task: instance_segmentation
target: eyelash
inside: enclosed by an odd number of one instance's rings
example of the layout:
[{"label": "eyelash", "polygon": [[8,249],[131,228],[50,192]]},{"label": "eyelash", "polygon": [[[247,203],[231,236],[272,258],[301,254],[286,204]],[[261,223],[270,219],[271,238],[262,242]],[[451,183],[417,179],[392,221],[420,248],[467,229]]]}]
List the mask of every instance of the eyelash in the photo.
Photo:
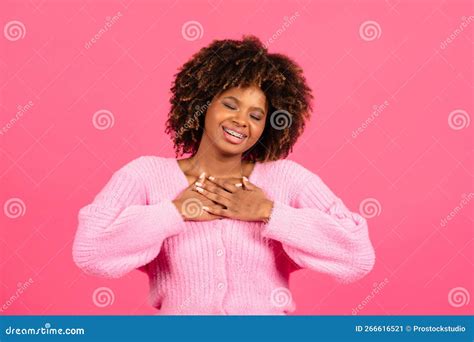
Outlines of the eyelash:
[{"label": "eyelash", "polygon": [[258,121],[262,120],[261,119],[261,118],[257,116],[251,115],[251,117]]},{"label": "eyelash", "polygon": [[[226,107],[232,110],[235,110],[238,109],[226,103],[223,103],[225,107]],[[258,121],[262,120],[261,119],[260,117],[253,115],[251,115],[251,117]]]},{"label": "eyelash", "polygon": [[236,108],[228,104],[224,103],[224,106],[230,109],[235,110]]}]

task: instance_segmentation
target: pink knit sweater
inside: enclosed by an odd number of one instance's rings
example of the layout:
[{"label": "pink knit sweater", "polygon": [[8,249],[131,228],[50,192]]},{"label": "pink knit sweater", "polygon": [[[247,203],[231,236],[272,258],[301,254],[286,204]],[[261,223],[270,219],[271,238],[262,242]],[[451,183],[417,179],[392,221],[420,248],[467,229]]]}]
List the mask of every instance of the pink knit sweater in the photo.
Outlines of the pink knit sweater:
[{"label": "pink knit sweater", "polygon": [[149,302],[163,314],[247,314],[282,315],[294,311],[295,305],[288,288],[289,273],[298,269],[305,268],[330,275],[340,282],[347,283],[360,279],[372,269],[375,259],[374,251],[369,238],[366,220],[356,213],[350,212],[339,198],[332,193],[319,177],[290,159],[256,164],[248,180],[263,189],[274,205],[269,223],[243,221],[228,219],[199,222],[184,221],[172,201],[189,184],[176,159],[153,156],[142,156],[130,162],[116,172],[92,202],[81,209],[78,216],[79,223],[73,247],[73,260],[85,273],[103,277],[118,278],[137,268],[148,274],[150,287]]}]

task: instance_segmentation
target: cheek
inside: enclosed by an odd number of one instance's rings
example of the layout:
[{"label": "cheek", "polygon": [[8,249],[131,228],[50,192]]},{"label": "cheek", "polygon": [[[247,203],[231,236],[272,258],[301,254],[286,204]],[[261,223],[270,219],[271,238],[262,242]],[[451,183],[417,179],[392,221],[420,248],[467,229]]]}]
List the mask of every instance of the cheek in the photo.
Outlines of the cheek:
[{"label": "cheek", "polygon": [[263,124],[261,125],[254,125],[252,128],[252,141],[257,141],[261,136],[262,135],[265,128],[265,125]]},{"label": "cheek", "polygon": [[208,109],[205,114],[205,118],[204,122],[205,128],[209,130],[216,129],[219,125],[224,119],[222,113],[219,113],[219,110],[213,105],[211,105]]},{"label": "cheek", "polygon": [[204,119],[204,128],[208,133],[212,133],[216,128],[218,124],[216,118],[216,117],[213,112],[208,111]]}]

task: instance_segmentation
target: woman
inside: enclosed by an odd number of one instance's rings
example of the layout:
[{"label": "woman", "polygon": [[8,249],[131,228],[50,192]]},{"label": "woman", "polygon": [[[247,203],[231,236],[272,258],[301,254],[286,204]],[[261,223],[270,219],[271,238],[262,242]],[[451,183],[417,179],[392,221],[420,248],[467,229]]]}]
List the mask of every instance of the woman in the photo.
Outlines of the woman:
[{"label": "woman", "polygon": [[103,277],[118,278],[135,269],[147,272],[150,284],[150,303],[164,314],[266,314],[283,315],[296,310],[288,288],[290,272],[304,268],[327,274],[344,283],[356,281],[368,273],[374,265],[374,251],[369,239],[366,219],[350,211],[319,177],[295,162],[285,159],[302,132],[310,112],[312,95],[300,68],[285,55],[270,54],[256,37],[245,37],[241,40],[215,41],[195,54],[178,72],[172,90],[171,107],[166,130],[173,138],[176,156],[189,152],[190,158],[180,159],[146,156],[135,159],[117,171],[93,202],[80,210],[78,229],[73,248],[73,256],[77,265],[87,273]]}]

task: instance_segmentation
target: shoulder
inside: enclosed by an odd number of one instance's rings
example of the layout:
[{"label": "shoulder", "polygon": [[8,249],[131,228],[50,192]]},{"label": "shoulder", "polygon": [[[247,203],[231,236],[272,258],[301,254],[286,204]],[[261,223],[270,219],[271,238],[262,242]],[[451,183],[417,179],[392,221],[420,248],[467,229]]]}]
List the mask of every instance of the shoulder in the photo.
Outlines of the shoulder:
[{"label": "shoulder", "polygon": [[309,185],[318,187],[321,186],[322,180],[317,175],[301,164],[295,161],[288,159],[282,159],[274,161],[266,162],[261,164],[259,183],[267,189],[274,188],[278,188],[282,192],[289,194],[290,198],[292,198],[301,192],[305,191]]},{"label": "shoulder", "polygon": [[124,164],[119,170],[119,172],[126,173],[133,176],[143,179],[147,178],[147,176],[154,175],[158,172],[161,174],[166,173],[170,166],[172,162],[176,162],[174,158],[170,158],[153,155],[143,155],[145,156],[140,156],[133,159]]},{"label": "shoulder", "polygon": [[289,159],[281,159],[279,160],[262,163],[266,173],[271,173],[275,175],[279,175],[283,176],[287,179],[292,179],[298,181],[303,181],[309,177],[319,177],[314,173],[308,169],[308,168],[297,162]]}]

